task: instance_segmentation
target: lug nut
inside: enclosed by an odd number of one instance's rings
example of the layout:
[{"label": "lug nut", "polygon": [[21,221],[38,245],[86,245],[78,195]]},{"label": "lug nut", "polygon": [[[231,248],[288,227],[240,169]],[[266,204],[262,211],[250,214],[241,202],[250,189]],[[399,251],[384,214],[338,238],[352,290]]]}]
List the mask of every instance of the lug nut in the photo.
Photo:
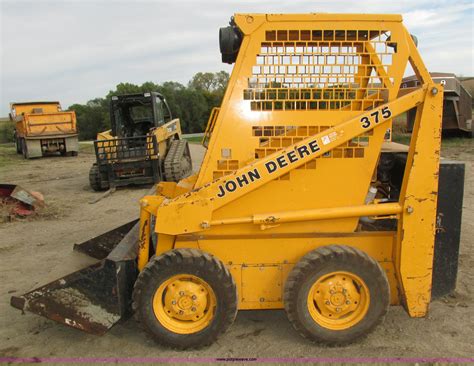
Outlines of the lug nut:
[{"label": "lug nut", "polygon": [[341,308],[336,308],[336,312],[340,312],[341,310]]},{"label": "lug nut", "polygon": [[351,304],[351,303],[348,299],[346,302],[347,305]]},{"label": "lug nut", "polygon": [[180,315],[184,314],[184,312],[185,311],[181,310],[179,312]]},{"label": "lug nut", "polygon": [[195,309],[197,308],[193,307],[192,306],[191,311],[195,312],[197,310]]},{"label": "lug nut", "polygon": [[193,300],[196,300],[197,298],[196,294],[195,296],[194,294],[192,297]]},{"label": "lug nut", "polygon": [[330,290],[330,294],[335,294],[335,291],[334,290]]},{"label": "lug nut", "polygon": [[172,305],[176,305],[176,301],[174,300],[170,303],[172,303]]},{"label": "lug nut", "polygon": [[328,301],[325,301],[326,306],[327,305],[330,305],[330,301],[326,300]]},{"label": "lug nut", "polygon": [[184,291],[180,291],[179,294],[180,296],[184,296],[185,292],[184,294]]}]

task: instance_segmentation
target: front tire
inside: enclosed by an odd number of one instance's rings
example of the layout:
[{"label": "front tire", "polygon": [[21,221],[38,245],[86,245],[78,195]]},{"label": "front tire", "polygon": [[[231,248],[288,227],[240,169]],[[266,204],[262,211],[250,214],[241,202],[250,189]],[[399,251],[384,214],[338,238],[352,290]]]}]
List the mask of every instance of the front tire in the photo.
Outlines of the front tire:
[{"label": "front tire", "polygon": [[285,309],[290,321],[298,333],[310,340],[331,345],[341,345],[350,343],[366,335],[382,321],[388,309],[390,298],[389,285],[385,272],[376,261],[360,250],[346,246],[331,245],[314,250],[303,257],[292,270],[286,282],[284,295]]},{"label": "front tire", "polygon": [[210,345],[232,325],[237,312],[237,297],[236,286],[230,273],[223,263],[211,255],[195,249],[175,249],[151,259],[138,277],[134,287],[133,298],[133,307],[140,322],[147,333],[158,343],[169,347],[178,349],[199,348]]}]

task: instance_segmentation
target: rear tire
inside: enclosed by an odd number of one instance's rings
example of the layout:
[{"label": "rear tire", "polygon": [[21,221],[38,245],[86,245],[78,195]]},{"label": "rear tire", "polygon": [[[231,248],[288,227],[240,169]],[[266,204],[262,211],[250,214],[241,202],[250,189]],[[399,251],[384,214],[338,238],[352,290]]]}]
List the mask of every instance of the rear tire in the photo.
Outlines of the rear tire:
[{"label": "rear tire", "polygon": [[90,169],[89,174],[89,181],[91,188],[95,191],[103,191],[109,189],[110,187],[107,177],[103,174],[100,171],[97,165],[98,164],[93,164]]},{"label": "rear tire", "polygon": [[22,154],[25,159],[28,159],[29,157],[29,155],[27,149],[27,144],[25,139],[23,139],[25,138],[21,139],[21,144]]},{"label": "rear tire", "polygon": [[366,335],[382,321],[388,309],[390,298],[389,285],[385,272],[376,261],[360,250],[346,246],[331,245],[314,250],[303,257],[292,270],[285,284],[284,300],[285,308],[289,319],[296,331],[306,339],[331,345],[341,345],[350,343]]},{"label": "rear tire", "polygon": [[236,286],[230,273],[223,263],[211,255],[195,249],[175,249],[151,259],[139,275],[134,287],[133,298],[133,308],[145,331],[158,343],[169,347],[178,349],[199,348],[210,345],[231,326],[235,319],[237,311],[237,297]]},{"label": "rear tire", "polygon": [[22,139],[20,138],[15,138],[15,142],[16,150],[17,154],[22,154],[22,147],[21,143]]}]

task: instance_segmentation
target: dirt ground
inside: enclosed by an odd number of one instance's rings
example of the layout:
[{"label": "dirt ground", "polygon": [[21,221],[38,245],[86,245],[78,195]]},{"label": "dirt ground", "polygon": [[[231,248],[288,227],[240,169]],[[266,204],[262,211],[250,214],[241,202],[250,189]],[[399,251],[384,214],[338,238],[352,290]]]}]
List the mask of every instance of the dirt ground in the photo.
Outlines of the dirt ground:
[{"label": "dirt ground", "polygon": [[[23,314],[10,306],[10,296],[24,293],[93,262],[89,257],[72,251],[72,245],[83,241],[137,217],[139,199],[150,188],[134,188],[122,189],[94,204],[87,203],[100,195],[90,189],[88,182],[88,170],[95,158],[91,153],[83,152],[77,157],[53,157],[26,161],[10,156],[0,160],[0,182],[20,184],[25,188],[43,193],[48,206],[43,214],[33,219],[0,224],[0,357],[175,357],[179,358],[236,357],[290,358],[299,357],[349,358],[394,357],[413,358],[426,357],[474,357],[474,251],[473,247],[474,225],[474,141],[467,140],[442,149],[443,157],[466,161],[466,174],[460,260],[457,289],[454,295],[433,302],[428,317],[421,319],[411,319],[401,307],[391,307],[384,323],[365,339],[344,348],[329,348],[309,343],[296,334],[283,311],[241,311],[231,329],[213,345],[203,350],[179,352],[157,346],[143,333],[133,318],[117,325],[104,336],[100,337],[87,334],[32,314]],[[203,156],[203,148],[192,144],[196,169]],[[10,159],[16,159],[17,164],[12,164]]]}]

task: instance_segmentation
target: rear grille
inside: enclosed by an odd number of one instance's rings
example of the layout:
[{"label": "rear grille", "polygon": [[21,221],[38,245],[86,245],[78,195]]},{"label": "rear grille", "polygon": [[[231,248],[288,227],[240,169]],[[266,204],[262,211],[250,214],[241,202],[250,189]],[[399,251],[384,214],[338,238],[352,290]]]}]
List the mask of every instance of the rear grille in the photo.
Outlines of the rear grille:
[{"label": "rear grille", "polygon": [[138,137],[118,138],[110,140],[100,140],[94,141],[94,145],[98,162],[99,164],[104,163],[112,163],[117,161],[138,160],[146,160],[158,157],[158,148],[156,138],[155,136],[136,136]]}]

